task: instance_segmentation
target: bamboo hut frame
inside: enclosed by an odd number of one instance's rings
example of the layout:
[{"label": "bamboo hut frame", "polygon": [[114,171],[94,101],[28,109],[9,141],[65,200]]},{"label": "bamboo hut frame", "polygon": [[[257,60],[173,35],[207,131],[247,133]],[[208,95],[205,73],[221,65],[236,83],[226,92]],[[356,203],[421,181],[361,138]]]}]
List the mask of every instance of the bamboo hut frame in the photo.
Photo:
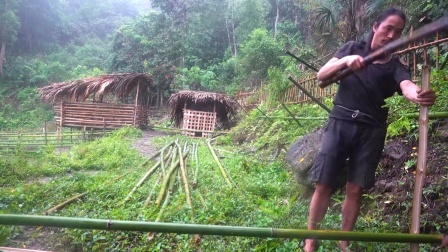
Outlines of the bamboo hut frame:
[{"label": "bamboo hut frame", "polygon": [[214,130],[217,123],[222,123],[224,127],[232,123],[239,107],[238,103],[227,96],[217,93],[183,90],[170,96],[168,102],[168,106],[170,110],[171,121],[173,122],[174,126],[180,128],[182,125],[182,134],[195,137],[210,137]]},{"label": "bamboo hut frame", "polygon": [[[68,82],[54,83],[39,89],[40,96],[41,100],[52,104],[54,109],[58,130],[60,130],[64,127],[92,129],[115,129],[126,125],[130,125],[136,127],[144,127],[148,125],[150,93],[150,87],[153,83],[152,77],[146,74],[140,73],[122,73],[118,74],[111,74],[77,80]],[[120,103],[115,101],[111,103],[103,102],[104,98],[109,96],[121,101]]]}]

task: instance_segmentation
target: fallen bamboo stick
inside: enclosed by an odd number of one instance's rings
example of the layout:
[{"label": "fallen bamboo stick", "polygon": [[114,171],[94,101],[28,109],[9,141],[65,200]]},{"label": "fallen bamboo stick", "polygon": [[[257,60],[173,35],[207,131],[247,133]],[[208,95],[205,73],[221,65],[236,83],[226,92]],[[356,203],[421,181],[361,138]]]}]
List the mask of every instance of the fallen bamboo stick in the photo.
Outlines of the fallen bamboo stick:
[{"label": "fallen bamboo stick", "polygon": [[[150,175],[151,175],[157,170],[161,163],[161,160],[159,160],[139,181],[132,189],[128,194],[124,200],[123,203],[129,201],[132,195],[147,179]],[[167,159],[169,154],[168,153],[165,157],[161,157],[161,159]]]},{"label": "fallen bamboo stick", "polygon": [[206,141],[209,149],[217,164],[221,172],[221,173],[229,187],[232,187],[232,184],[224,168],[220,162],[213,149],[211,145],[209,140]]},{"label": "fallen bamboo stick", "polygon": [[193,184],[192,185],[193,188],[196,188],[198,185],[198,172],[199,168],[198,151],[198,147],[199,143],[195,143],[197,144],[193,145],[193,154],[195,161],[196,168],[195,168]]},{"label": "fallen bamboo stick", "polygon": [[[193,207],[192,205],[190,193],[186,170],[186,165],[183,159],[184,158],[180,158],[180,169],[181,174],[183,182],[185,194],[186,196],[186,202],[191,212],[191,219],[194,220],[194,216]],[[183,157],[183,154],[181,146],[177,142],[174,143],[176,144],[178,149],[179,155],[181,157]]]},{"label": "fallen bamboo stick", "polygon": [[[165,177],[162,183],[162,187],[155,203],[156,206],[159,206],[164,197],[166,193],[167,188],[169,181],[170,178],[176,169],[179,164],[179,159],[176,160],[176,162],[174,157],[173,160],[172,164]],[[184,158],[188,155],[188,151],[184,153]],[[174,153],[176,153],[176,152],[174,149]]]},{"label": "fallen bamboo stick", "polygon": [[161,173],[159,173],[159,175],[151,188],[147,198],[144,203],[143,208],[147,207],[149,204],[153,196],[158,185],[162,179],[163,178],[163,174]]},{"label": "fallen bamboo stick", "polygon": [[57,205],[47,210],[42,213],[43,215],[47,215],[53,212],[61,209],[68,205],[76,200],[81,198],[88,194],[88,192],[84,192],[84,193],[79,194]]}]

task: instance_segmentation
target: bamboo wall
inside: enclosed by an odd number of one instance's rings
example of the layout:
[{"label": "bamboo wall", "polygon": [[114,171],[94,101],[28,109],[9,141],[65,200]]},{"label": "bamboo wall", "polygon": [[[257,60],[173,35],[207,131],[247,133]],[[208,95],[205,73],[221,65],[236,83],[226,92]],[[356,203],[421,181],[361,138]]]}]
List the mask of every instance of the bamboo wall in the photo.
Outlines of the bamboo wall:
[{"label": "bamboo wall", "polygon": [[149,122],[148,118],[149,116],[149,107],[140,105],[118,104],[96,103],[74,102],[69,102],[63,101],[58,105],[54,105],[55,119],[59,128],[66,127],[95,129],[116,129],[126,125],[138,127],[147,126]]},{"label": "bamboo wall", "polygon": [[183,117],[183,121],[182,134],[187,135],[193,137],[210,137],[214,130],[216,123],[216,112],[209,112],[199,111],[184,109]]}]

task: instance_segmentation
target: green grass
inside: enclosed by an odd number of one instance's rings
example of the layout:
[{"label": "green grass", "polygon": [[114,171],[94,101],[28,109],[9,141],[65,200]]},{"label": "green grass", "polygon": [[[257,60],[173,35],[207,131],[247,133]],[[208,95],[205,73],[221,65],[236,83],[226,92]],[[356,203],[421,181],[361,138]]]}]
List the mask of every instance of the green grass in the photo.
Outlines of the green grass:
[{"label": "green grass", "polygon": [[[143,204],[157,176],[153,174],[132,196],[128,202],[122,202],[134,186],[156,161],[152,161],[144,166],[139,165],[145,160],[131,146],[131,142],[140,135],[140,131],[127,128],[115,132],[110,136],[76,146],[67,152],[58,154],[51,148],[43,150],[36,155],[19,153],[1,161],[0,213],[21,214],[38,214],[80,193],[89,192],[85,197],[52,214],[56,216],[141,221],[155,221],[160,209],[152,203],[145,209]],[[297,229],[305,229],[307,224],[309,198],[301,194],[303,189],[294,180],[284,160],[284,152],[276,158],[266,154],[274,145],[264,144],[267,138],[257,137],[252,140],[259,146],[268,146],[259,152],[248,149],[249,145],[234,145],[233,134],[217,138],[213,145],[223,165],[237,186],[230,188],[226,183],[204,140],[173,136],[159,137],[153,140],[153,144],[162,147],[178,138],[182,146],[187,141],[190,148],[193,142],[199,143],[198,154],[199,160],[198,187],[191,190],[195,224]],[[68,229],[62,229],[48,237],[64,241],[65,251],[273,251],[300,251],[304,241],[296,239],[269,239],[223,236],[202,236],[200,242],[196,242],[192,235],[176,234],[158,234],[148,241],[148,234],[136,232]],[[388,223],[382,222],[381,209],[375,208],[375,200],[366,196],[365,203],[370,206],[363,208],[355,231],[372,232],[400,232],[400,218],[392,218]],[[179,181],[161,218],[161,222],[178,223],[190,223],[190,210],[187,204],[182,185]],[[337,193],[322,225],[323,229],[336,230],[340,229],[342,195]],[[353,244],[354,251],[407,251],[409,244],[357,242]],[[1,227],[0,232],[0,245],[19,246],[17,242],[26,230],[20,227]],[[286,128],[277,134],[291,142],[297,139],[294,135],[308,129]],[[187,160],[188,180],[192,183],[196,164],[191,154]],[[336,246],[336,241],[322,241],[320,251],[328,251]],[[429,245],[422,245],[422,251],[431,251]],[[205,199],[205,205],[201,202],[198,193]],[[260,129],[270,127],[265,125],[259,125]],[[157,197],[160,186],[156,190]],[[274,138],[277,133],[271,133]]]}]

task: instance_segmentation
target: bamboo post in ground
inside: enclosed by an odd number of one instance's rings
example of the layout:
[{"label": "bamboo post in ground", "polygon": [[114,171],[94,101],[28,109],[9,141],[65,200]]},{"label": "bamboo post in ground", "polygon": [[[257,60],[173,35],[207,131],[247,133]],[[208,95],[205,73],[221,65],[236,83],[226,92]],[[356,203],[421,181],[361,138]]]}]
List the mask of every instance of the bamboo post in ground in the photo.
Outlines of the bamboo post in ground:
[{"label": "bamboo post in ground", "polygon": [[229,187],[232,187],[232,184],[229,178],[229,177],[226,172],[215,153],[210,143],[210,141],[206,141],[209,149],[215,160],[216,161],[219,168],[225,180]]},{"label": "bamboo post in ground", "polygon": [[[412,213],[410,234],[420,234],[420,223],[421,203],[423,186],[425,178],[426,168],[427,155],[428,135],[428,113],[429,107],[427,106],[420,105],[419,130],[419,139],[418,154],[416,174],[414,191]],[[430,74],[430,67],[427,65],[422,65],[422,91],[429,90]],[[411,243],[410,247],[410,251],[413,252],[419,251],[419,243]]]}]

